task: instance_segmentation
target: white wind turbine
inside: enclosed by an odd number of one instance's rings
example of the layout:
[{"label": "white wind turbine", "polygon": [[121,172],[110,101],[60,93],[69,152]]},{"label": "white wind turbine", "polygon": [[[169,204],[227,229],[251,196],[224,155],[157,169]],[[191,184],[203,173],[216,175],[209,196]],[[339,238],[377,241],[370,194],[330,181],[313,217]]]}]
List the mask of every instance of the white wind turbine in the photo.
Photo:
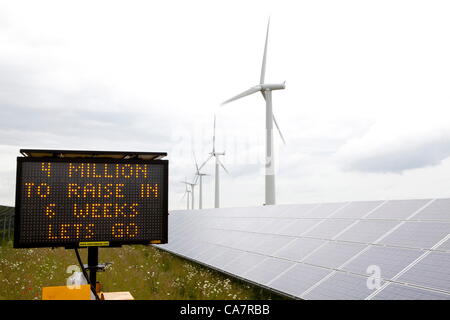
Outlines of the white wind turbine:
[{"label": "white wind turbine", "polygon": [[202,209],[202,179],[204,176],[208,176],[208,174],[202,173],[200,171],[196,158],[195,153],[193,154],[196,168],[195,178],[194,183],[197,183],[198,180],[199,184],[199,209]]},{"label": "white wind turbine", "polygon": [[[185,194],[188,193],[188,210],[189,208],[189,192],[191,195],[191,208],[194,209],[194,190],[196,184],[194,181],[193,183],[186,181],[180,181],[186,185],[186,190]],[[188,190],[188,185],[190,186],[190,190]]]},{"label": "white wind turbine", "polygon": [[273,205],[276,203],[275,190],[275,168],[273,142],[273,123],[275,123],[283,143],[285,143],[283,136],[273,114],[272,107],[272,91],[285,89],[285,82],[278,84],[269,84],[265,83],[265,75],[266,65],[267,49],[270,19],[268,20],[267,30],[261,72],[259,84],[222,103],[222,105],[226,104],[230,102],[260,91],[266,102],[266,152],[265,175],[265,205]]},{"label": "white wind turbine", "polygon": [[186,195],[187,197],[187,210],[191,209],[190,208],[190,202],[189,204],[191,190],[189,190],[188,185],[189,184],[184,182],[181,182],[185,184],[185,193],[184,193],[182,198],[181,201]]},{"label": "white wind turbine", "polygon": [[214,114],[214,120],[213,141],[213,145],[212,152],[210,152],[210,155],[204,163],[200,166],[198,170],[201,170],[207,163],[212,157],[215,157],[215,208],[219,208],[220,206],[220,194],[219,185],[220,187],[219,180],[219,165],[223,168],[226,173],[230,173],[228,171],[220,160],[218,156],[224,156],[226,152],[217,152],[215,149],[215,137],[216,121],[216,117]]}]

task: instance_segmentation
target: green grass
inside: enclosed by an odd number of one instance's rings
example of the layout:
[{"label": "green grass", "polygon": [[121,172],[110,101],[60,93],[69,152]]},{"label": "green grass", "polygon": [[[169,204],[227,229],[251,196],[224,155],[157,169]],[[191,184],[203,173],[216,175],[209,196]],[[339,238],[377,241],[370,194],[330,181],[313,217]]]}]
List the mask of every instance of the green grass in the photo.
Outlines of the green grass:
[{"label": "green grass", "polygon": [[[99,262],[112,262],[113,264],[106,272],[98,273],[98,280],[102,283],[104,292],[129,291],[137,299],[274,299],[280,299],[281,297],[263,289],[229,277],[223,274],[186,260],[151,246],[126,246],[119,248],[101,248],[99,252]],[[52,286],[65,285],[67,276],[66,268],[71,265],[78,265],[74,251],[61,248],[13,249],[10,242],[0,246],[0,300],[11,299],[41,299],[41,289],[45,286]],[[87,249],[80,250],[83,262],[87,264]]]}]

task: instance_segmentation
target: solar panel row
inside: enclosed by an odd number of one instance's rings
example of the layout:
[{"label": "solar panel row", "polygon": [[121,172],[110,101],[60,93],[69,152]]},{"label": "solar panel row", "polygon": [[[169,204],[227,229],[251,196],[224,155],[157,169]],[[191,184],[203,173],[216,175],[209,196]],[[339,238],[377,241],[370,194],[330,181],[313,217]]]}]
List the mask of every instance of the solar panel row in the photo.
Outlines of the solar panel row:
[{"label": "solar panel row", "polygon": [[158,247],[246,280],[296,298],[309,299],[450,299],[450,199],[421,199],[417,200],[401,200],[267,206],[263,207],[174,211],[169,214],[169,243]]}]

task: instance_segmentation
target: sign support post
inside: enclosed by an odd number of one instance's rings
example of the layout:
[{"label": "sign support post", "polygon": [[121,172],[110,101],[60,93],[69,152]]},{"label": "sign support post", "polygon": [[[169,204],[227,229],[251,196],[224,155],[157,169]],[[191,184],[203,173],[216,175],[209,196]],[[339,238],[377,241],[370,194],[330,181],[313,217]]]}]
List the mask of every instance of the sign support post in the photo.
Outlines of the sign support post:
[{"label": "sign support post", "polygon": [[89,278],[90,285],[97,290],[97,275],[98,261],[98,257],[99,247],[88,247],[88,260]]}]

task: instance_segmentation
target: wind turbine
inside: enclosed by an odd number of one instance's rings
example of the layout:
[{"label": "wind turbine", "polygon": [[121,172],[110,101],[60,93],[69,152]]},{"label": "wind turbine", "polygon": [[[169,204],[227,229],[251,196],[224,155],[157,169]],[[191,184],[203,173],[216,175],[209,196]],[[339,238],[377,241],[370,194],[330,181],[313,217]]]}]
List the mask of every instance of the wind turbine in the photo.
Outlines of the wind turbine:
[{"label": "wind turbine", "polygon": [[265,83],[265,76],[267,52],[268,36],[269,32],[270,18],[267,25],[267,30],[260,79],[260,83],[220,104],[223,105],[233,101],[260,91],[266,102],[266,152],[265,175],[265,205],[273,205],[276,203],[275,188],[275,167],[273,143],[273,123],[275,123],[283,143],[286,143],[280,129],[273,114],[272,105],[272,91],[285,89],[285,82],[278,84],[269,84]]},{"label": "wind turbine", "polygon": [[201,173],[196,158],[195,153],[193,153],[196,169],[195,178],[194,183],[196,183],[198,179],[199,185],[199,209],[202,209],[202,180],[203,176],[207,176],[208,174]]},{"label": "wind turbine", "polygon": [[187,194],[187,210],[189,210],[190,209],[189,204],[189,196],[191,192],[191,190],[189,190],[188,185],[188,184],[183,181],[182,183],[185,183],[185,193],[183,195],[182,200]]},{"label": "wind turbine", "polygon": [[228,171],[220,160],[218,156],[224,156],[226,152],[217,152],[215,149],[215,139],[216,119],[216,115],[214,115],[214,120],[213,141],[213,145],[212,152],[209,153],[210,155],[204,163],[200,166],[199,170],[200,170],[206,165],[209,160],[213,157],[215,158],[215,208],[219,208],[220,206],[220,192],[219,187],[220,189],[219,178],[219,165],[223,168],[226,173],[230,173]]},{"label": "wind turbine", "polygon": [[[191,199],[192,207],[190,208],[194,209],[194,188],[196,184],[195,182],[193,183],[185,181],[180,181],[186,185],[186,192],[191,193]],[[192,190],[188,190],[187,186],[189,185],[191,189]],[[189,208],[189,205],[188,206]]]}]

